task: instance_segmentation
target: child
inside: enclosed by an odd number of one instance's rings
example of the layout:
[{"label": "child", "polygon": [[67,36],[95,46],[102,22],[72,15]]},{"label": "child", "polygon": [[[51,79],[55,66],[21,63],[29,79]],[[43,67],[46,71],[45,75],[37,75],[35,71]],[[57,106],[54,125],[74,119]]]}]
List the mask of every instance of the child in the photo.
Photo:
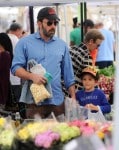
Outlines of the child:
[{"label": "child", "polygon": [[84,87],[85,88],[76,92],[76,98],[80,105],[85,107],[91,110],[91,112],[95,112],[94,113],[99,111],[100,110],[101,110],[103,114],[108,113],[111,111],[111,107],[107,100],[105,95],[102,90],[101,90],[97,88],[94,87],[97,85],[98,79],[98,74],[97,70],[93,67],[91,66],[89,66],[83,70],[81,74],[81,77],[82,83]]}]

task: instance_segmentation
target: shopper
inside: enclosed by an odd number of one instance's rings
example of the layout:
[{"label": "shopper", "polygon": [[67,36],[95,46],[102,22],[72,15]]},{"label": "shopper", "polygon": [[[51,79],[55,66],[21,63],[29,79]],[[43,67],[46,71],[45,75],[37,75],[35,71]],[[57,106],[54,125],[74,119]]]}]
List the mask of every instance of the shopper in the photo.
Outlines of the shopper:
[{"label": "shopper", "polygon": [[[47,72],[49,72],[52,76],[51,86],[53,95],[52,98],[48,99],[43,102],[42,102],[40,106],[36,106],[33,99],[32,94],[28,100],[27,94],[24,100],[21,94],[20,102],[24,102],[26,103],[27,113],[27,117],[33,117],[34,113],[39,113],[42,118],[45,118],[49,116],[52,111],[56,116],[60,115],[64,113],[64,95],[62,91],[61,82],[61,77],[63,77],[65,84],[66,87],[69,92],[71,97],[75,100],[75,82],[72,64],[67,44],[62,40],[55,36],[54,36],[56,29],[57,26],[60,20],[56,13],[54,9],[50,7],[46,7],[41,9],[38,13],[37,19],[37,23],[39,31],[35,33],[28,36],[22,38],[16,45],[14,57],[12,65],[12,73],[17,76],[28,81],[32,81],[32,83],[41,84],[45,84],[46,82],[46,78],[42,76],[27,71],[27,67],[28,63],[30,60],[34,60],[45,68]],[[29,91],[29,87],[27,93],[28,95]]]},{"label": "shopper", "polygon": [[108,67],[112,65],[113,65],[114,57],[114,47],[115,43],[114,45],[115,42],[114,35],[112,31],[105,28],[104,27],[103,23],[101,22],[100,22],[96,24],[97,30],[98,28],[103,35],[105,39],[104,40],[101,44],[99,48],[98,47],[98,51],[96,61],[96,66],[97,66],[101,69],[106,68],[104,67]]},{"label": "shopper", "polygon": [[[23,30],[21,25],[19,23],[15,22],[12,23],[12,25],[11,23],[7,33],[10,35],[8,36],[16,35],[13,37],[17,37],[19,40],[22,36]],[[14,48],[14,47],[13,46],[13,48]]]},{"label": "shopper", "polygon": [[[8,31],[8,35],[11,40],[13,48],[13,53],[14,55],[14,50],[17,43],[22,36],[22,27],[19,23],[15,22],[13,22],[10,26]],[[15,76],[13,76],[10,72],[10,75],[11,87],[14,93],[15,98],[16,102],[18,102],[20,98],[21,92],[21,79],[19,77]]]},{"label": "shopper", "polygon": [[13,56],[13,52],[11,40],[10,39],[6,33],[0,33],[0,108],[5,108],[6,103],[10,101],[10,96],[9,98],[10,94],[10,69],[12,61]]},{"label": "shopper", "polygon": [[71,47],[70,52],[73,64],[74,71],[76,82],[76,89],[78,90],[83,88],[81,80],[80,75],[83,69],[89,65],[93,65],[93,61],[91,56],[90,53],[92,51],[99,47],[99,46],[104,39],[103,35],[96,29],[92,29],[88,31],[85,36],[84,41],[85,42],[82,42],[79,46],[75,46]]},{"label": "shopper", "polygon": [[[84,36],[89,30],[96,28],[94,26],[94,24],[93,20],[89,19],[86,19],[83,23]],[[92,51],[90,51],[90,55],[91,55],[93,61],[93,65],[95,65],[97,54],[98,49],[97,48]]]},{"label": "shopper", "polygon": [[83,23],[83,28],[84,36],[90,29],[94,29],[94,22],[90,19],[86,19]]},{"label": "shopper", "polygon": [[70,46],[77,45],[78,46],[81,42],[81,29],[79,24],[78,23],[78,18],[76,17],[74,18],[73,19],[73,29],[70,33]]},{"label": "shopper", "polygon": [[77,91],[76,96],[76,98],[80,105],[85,107],[89,109],[93,112],[98,112],[100,109],[103,114],[108,113],[111,111],[111,107],[107,100],[105,95],[103,91],[97,88],[94,87],[97,85],[98,79],[99,78],[97,70],[96,71],[95,67],[89,66],[87,68],[83,69],[83,70],[81,74],[82,83],[84,88],[85,89],[83,89],[79,91]]}]

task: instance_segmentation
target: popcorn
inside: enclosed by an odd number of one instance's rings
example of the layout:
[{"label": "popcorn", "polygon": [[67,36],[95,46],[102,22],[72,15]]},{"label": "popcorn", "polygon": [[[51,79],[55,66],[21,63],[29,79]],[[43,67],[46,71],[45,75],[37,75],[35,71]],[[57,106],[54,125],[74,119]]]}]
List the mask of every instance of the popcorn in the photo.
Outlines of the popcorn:
[{"label": "popcorn", "polygon": [[30,89],[36,104],[38,104],[38,103],[43,101],[44,100],[48,98],[51,98],[51,96],[49,92],[47,90],[43,84],[40,85],[36,84],[32,83],[34,84],[31,84]]}]

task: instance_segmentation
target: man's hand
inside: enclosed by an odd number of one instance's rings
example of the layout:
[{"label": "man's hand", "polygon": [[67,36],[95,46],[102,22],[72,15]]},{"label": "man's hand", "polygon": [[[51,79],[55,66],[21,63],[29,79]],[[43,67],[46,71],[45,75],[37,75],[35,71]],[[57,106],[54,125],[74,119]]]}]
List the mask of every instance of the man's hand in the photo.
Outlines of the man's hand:
[{"label": "man's hand", "polygon": [[44,77],[37,74],[32,73],[32,79],[33,83],[38,84],[45,84],[47,81],[48,80]]}]

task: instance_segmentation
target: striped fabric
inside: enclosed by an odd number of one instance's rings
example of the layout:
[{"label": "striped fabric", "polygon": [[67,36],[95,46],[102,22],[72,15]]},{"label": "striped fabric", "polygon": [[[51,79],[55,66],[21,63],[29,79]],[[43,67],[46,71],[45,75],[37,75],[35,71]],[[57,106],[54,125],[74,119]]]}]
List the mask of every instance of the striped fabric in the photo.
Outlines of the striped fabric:
[{"label": "striped fabric", "polygon": [[[73,67],[76,81],[76,91],[82,88],[82,85],[80,75],[83,69],[89,65],[92,65],[93,61],[92,63],[92,56],[91,58],[90,53],[89,51],[84,43],[82,43],[78,46],[73,46],[70,48],[70,52],[72,60]],[[66,96],[68,96],[67,94],[67,90],[64,88],[64,84],[63,86],[63,90]]]},{"label": "striped fabric", "polygon": [[81,43],[78,47],[76,46],[71,47],[70,52],[72,60],[74,72],[76,81],[76,90],[77,90],[82,88],[82,84],[81,82],[80,75],[83,69],[89,65],[92,65],[92,57],[90,55],[89,51],[84,43]]}]

